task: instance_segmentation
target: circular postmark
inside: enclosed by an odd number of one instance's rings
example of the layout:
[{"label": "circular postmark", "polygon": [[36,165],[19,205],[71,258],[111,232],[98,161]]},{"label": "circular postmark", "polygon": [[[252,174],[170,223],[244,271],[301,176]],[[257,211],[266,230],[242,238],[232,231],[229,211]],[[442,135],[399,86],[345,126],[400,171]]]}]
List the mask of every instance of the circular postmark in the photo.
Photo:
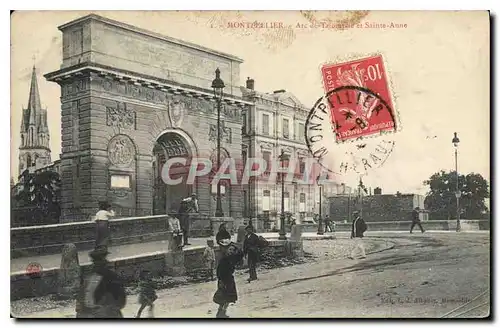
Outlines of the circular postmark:
[{"label": "circular postmark", "polygon": [[40,278],[43,270],[43,268],[41,264],[37,262],[31,262],[27,265],[26,270],[26,274],[32,278]]},{"label": "circular postmark", "polygon": [[305,129],[305,138],[308,149],[321,166],[332,173],[345,175],[350,172],[365,176],[371,170],[381,166],[391,154],[395,144],[393,134],[396,130],[395,114],[387,101],[378,94],[366,88],[355,86],[341,86],[330,91],[316,102],[307,117]]}]

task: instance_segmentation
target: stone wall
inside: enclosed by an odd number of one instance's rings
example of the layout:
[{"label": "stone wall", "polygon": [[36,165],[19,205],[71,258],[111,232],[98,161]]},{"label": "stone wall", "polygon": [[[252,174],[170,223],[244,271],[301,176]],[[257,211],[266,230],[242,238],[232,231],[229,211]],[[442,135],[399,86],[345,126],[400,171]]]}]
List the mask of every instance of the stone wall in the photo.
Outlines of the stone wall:
[{"label": "stone wall", "polygon": [[[399,195],[375,195],[363,197],[363,208],[362,206],[363,218],[368,222],[379,222],[387,221],[410,220],[412,211],[417,206],[421,206],[419,195],[409,194],[401,194]],[[359,210],[359,202],[354,196],[350,198],[347,196],[335,196],[329,198],[330,210],[329,216],[336,222],[341,222],[345,220],[349,221],[349,214],[356,210]]]},{"label": "stone wall", "polygon": [[[385,222],[367,222],[367,232],[378,231],[409,231],[411,225],[411,221],[387,221]],[[430,221],[422,222],[423,228],[427,230],[446,231],[456,231],[456,220],[432,220]],[[470,231],[489,230],[489,220],[462,220],[461,225],[462,231]],[[351,231],[352,227],[351,223],[337,223],[335,227],[336,231]],[[416,226],[413,231],[419,232],[418,226]]]},{"label": "stone wall", "polygon": [[[38,297],[47,295],[57,293],[58,289],[58,273],[59,269],[54,268],[50,269],[44,269],[37,278],[25,273],[19,273],[11,274],[11,301],[31,297]],[[168,268],[166,266],[166,252],[154,252],[156,253],[145,254],[114,260],[110,262],[111,268],[116,272],[127,282],[132,282],[137,281],[139,272],[144,269],[149,269],[154,276],[164,276]],[[297,242],[274,240],[269,240],[269,251],[273,256],[280,257],[292,256],[300,252],[303,246],[301,242]],[[198,246],[183,251],[184,253],[184,264],[187,273],[200,269],[204,266],[203,258],[204,246]],[[86,263],[81,266],[83,274],[87,274],[91,268],[90,264]],[[216,247],[216,258],[220,258],[218,247]]]},{"label": "stone wall", "polygon": [[[13,228],[11,230],[11,257],[14,258],[26,256],[54,254],[60,253],[64,245],[68,243],[72,243],[76,245],[78,250],[88,250],[93,249],[95,242],[95,223],[90,221],[88,222],[78,222],[62,224]],[[110,225],[112,241],[112,245],[118,245],[135,243],[148,242],[159,240],[169,240],[172,234],[169,230],[167,215],[160,216],[154,216],[111,220]]]}]

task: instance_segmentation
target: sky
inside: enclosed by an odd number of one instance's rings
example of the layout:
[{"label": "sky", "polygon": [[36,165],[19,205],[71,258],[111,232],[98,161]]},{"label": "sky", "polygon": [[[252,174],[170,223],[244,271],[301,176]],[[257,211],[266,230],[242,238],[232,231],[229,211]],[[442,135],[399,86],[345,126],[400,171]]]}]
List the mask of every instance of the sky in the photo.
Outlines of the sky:
[{"label": "sky", "polygon": [[[383,165],[364,178],[365,186],[382,188],[383,193],[426,193],[423,181],[439,170],[454,170],[453,132],[457,132],[460,139],[458,167],[460,173],[479,173],[489,181],[490,175],[490,76],[489,19],[487,11],[465,12],[452,11],[430,12],[291,12],[170,12],[146,11],[140,12],[94,12],[94,13],[159,33],[238,56],[244,60],[240,67],[241,86],[249,76],[255,80],[255,88],[262,92],[284,89],[292,93],[306,106],[311,107],[323,94],[320,70],[321,64],[338,62],[355,55],[381,53],[388,69],[401,130],[394,136],[395,146],[393,152]],[[32,65],[36,64],[42,106],[47,108],[51,140],[52,160],[58,159],[61,147],[60,118],[60,86],[45,80],[42,75],[57,70],[62,62],[62,34],[56,27],[90,13],[81,11],[43,12],[15,12],[11,17],[11,176],[17,176],[19,137],[22,109],[27,106]],[[282,22],[289,29],[258,29],[229,27],[230,22],[254,22]],[[309,27],[311,20],[326,22],[352,22],[355,26],[348,29]],[[383,24],[405,24],[406,28],[379,28]],[[355,177],[346,177],[346,184],[356,184]]]}]

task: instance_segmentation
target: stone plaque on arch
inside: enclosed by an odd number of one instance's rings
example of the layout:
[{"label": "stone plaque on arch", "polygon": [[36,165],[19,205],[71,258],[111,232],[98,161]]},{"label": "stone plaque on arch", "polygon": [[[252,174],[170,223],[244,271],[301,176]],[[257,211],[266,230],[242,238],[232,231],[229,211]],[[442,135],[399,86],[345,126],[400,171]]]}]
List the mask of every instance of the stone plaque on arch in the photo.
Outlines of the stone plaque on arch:
[{"label": "stone plaque on arch", "polygon": [[110,141],[108,147],[108,157],[112,165],[123,167],[129,166],[135,158],[135,146],[129,136],[120,134],[113,137]]}]

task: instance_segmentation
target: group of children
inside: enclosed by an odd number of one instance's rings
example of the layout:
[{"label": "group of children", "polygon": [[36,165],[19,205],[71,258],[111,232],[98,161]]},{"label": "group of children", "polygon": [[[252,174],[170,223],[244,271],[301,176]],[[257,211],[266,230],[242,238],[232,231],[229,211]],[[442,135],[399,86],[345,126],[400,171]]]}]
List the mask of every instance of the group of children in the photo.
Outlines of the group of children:
[{"label": "group of children", "polygon": [[[141,272],[139,286],[139,302],[140,306],[137,313],[136,318],[140,318],[144,309],[148,308],[148,313],[147,317],[154,317],[154,303],[158,297],[156,293],[154,281],[152,280],[152,276],[150,272],[146,270]],[[211,281],[215,280],[214,273],[216,260],[215,256],[214,241],[210,239],[207,242],[207,246],[204,251],[203,256],[204,261],[205,265],[206,277]]]}]

